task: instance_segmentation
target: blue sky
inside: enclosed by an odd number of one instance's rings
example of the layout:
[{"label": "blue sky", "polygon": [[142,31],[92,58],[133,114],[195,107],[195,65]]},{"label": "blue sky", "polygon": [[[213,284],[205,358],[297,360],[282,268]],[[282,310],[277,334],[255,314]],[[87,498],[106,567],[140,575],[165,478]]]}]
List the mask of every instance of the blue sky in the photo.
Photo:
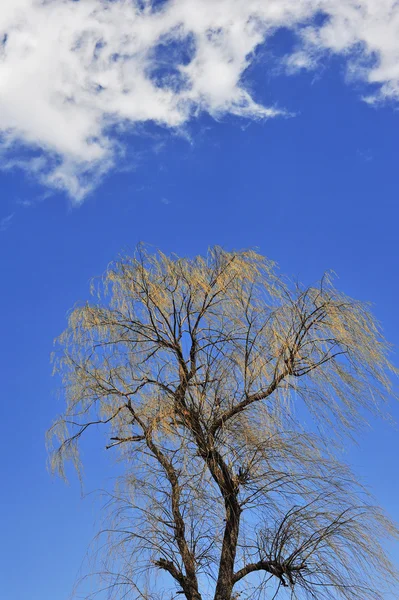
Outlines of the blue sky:
[{"label": "blue sky", "polygon": [[[113,85],[115,57],[108,64],[82,66],[88,45],[118,47],[123,55],[123,31],[109,29],[81,44],[78,63],[62,45],[67,37],[83,39],[91,16],[78,2],[51,2],[46,6],[32,0],[6,1],[0,10],[0,38],[7,33],[0,58],[1,202],[0,210],[1,348],[3,410],[0,461],[3,488],[0,561],[3,573],[0,595],[11,600],[67,600],[95,528],[100,503],[92,496],[82,499],[76,477],[67,485],[48,476],[43,434],[62,408],[49,362],[53,340],[66,326],[66,313],[75,303],[88,299],[90,277],[101,274],[112,259],[142,240],[167,252],[188,255],[205,252],[210,245],[219,244],[228,249],[253,247],[279,263],[281,271],[311,284],[330,268],[337,273],[337,286],[351,296],[371,302],[389,340],[395,345],[394,362],[399,366],[398,263],[398,89],[395,61],[399,48],[394,46],[399,10],[388,0],[338,3],[345,14],[328,2],[283,2],[285,9],[278,17],[260,12],[260,3],[218,0],[213,5],[230,8],[235,20],[221,23],[222,41],[209,43],[209,23],[202,24],[207,36],[193,26],[211,6],[207,1],[162,3],[155,14],[148,9],[139,31],[147,31],[140,57],[123,66],[134,74]],[[385,509],[399,521],[398,428],[374,421],[359,436],[359,446],[349,446],[345,455]],[[84,443],[85,492],[110,485],[113,473],[101,439],[95,436]],[[105,100],[90,96],[93,72],[104,88],[114,90]],[[179,83],[169,77],[182,66],[191,67],[183,96]],[[116,2],[114,20],[131,17],[131,3]],[[53,84],[48,76],[58,65],[69,75]],[[259,20],[259,32],[247,34],[245,27],[254,14]],[[179,42],[164,33],[183,22]],[[56,34],[61,46],[46,64]],[[29,28],[14,7],[30,12]],[[33,69],[36,89],[24,74]],[[192,65],[198,52],[203,52],[202,64]],[[92,10],[104,5],[94,0],[87,1]],[[392,414],[399,419],[399,408],[392,403]],[[113,101],[112,119],[106,105]],[[35,42],[38,31],[46,41]],[[72,110],[65,98],[74,97]],[[399,567],[399,548],[393,554]],[[160,88],[167,96],[154,96]]]}]

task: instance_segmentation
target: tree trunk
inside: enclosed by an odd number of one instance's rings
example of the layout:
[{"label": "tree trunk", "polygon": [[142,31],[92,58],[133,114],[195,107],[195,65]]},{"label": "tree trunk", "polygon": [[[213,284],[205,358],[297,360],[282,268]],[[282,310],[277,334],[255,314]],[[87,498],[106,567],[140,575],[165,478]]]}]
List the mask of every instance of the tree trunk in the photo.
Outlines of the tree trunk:
[{"label": "tree trunk", "polygon": [[234,566],[238,539],[241,509],[236,497],[230,498],[225,500],[226,512],[226,524],[223,541],[218,578],[215,593],[214,600],[231,600],[233,588],[233,584]]}]

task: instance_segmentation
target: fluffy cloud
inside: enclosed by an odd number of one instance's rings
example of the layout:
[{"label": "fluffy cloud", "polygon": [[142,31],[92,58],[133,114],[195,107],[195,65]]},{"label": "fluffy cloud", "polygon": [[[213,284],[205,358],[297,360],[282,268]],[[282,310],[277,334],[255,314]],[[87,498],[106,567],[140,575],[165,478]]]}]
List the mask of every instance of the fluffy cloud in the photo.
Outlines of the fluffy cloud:
[{"label": "fluffy cloud", "polygon": [[349,73],[373,85],[374,94],[367,97],[370,102],[388,98],[399,99],[399,8],[396,0],[81,0],[3,0],[0,15],[0,128],[3,165],[28,169],[47,186],[64,190],[77,202],[81,201],[105,173],[111,169],[122,149],[118,140],[117,128],[152,121],[168,128],[179,128],[198,113],[205,111],[214,116],[230,113],[249,118],[268,118],[278,115],[278,110],[257,103],[243,84],[242,75],[250,63],[257,47],[282,26],[295,30],[299,45],[286,62],[288,69],[314,68],[320,55],[327,52],[347,55]]}]

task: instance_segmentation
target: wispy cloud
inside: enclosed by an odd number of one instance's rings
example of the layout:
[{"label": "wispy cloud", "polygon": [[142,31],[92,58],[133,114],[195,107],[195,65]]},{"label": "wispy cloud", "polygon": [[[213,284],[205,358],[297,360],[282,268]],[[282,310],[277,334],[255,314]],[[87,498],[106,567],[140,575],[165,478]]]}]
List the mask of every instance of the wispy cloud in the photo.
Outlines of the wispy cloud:
[{"label": "wispy cloud", "polygon": [[29,208],[33,206],[34,205],[34,201],[33,200],[25,199],[17,199],[16,202],[16,204],[23,207],[24,208]]},{"label": "wispy cloud", "polygon": [[[117,129],[126,125],[154,121],[167,128],[177,129],[204,110],[214,116],[229,113],[252,119],[270,118],[279,115],[277,108],[258,104],[243,83],[243,73],[251,62],[256,48],[283,25],[297,32],[298,43],[294,53],[284,59],[288,71],[316,68],[320,56],[327,52],[347,56],[349,77],[360,78],[374,86],[366,101],[376,102],[386,99],[399,99],[399,7],[396,0],[172,0],[159,4],[146,0],[77,0],[11,0],[2,4],[0,15],[0,127],[2,154],[8,167],[28,169],[46,186],[65,191],[78,203],[114,165],[118,154],[123,153]],[[18,143],[29,148],[32,157],[14,160]]]},{"label": "wispy cloud", "polygon": [[0,219],[0,232],[4,232],[5,231],[10,227],[12,220],[14,216],[14,213],[12,213]]}]

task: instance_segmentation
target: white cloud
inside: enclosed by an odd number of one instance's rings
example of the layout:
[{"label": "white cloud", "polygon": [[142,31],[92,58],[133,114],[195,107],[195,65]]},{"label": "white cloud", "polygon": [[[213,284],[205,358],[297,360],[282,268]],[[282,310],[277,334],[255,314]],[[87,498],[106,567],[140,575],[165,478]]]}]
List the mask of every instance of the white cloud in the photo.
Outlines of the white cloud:
[{"label": "white cloud", "polygon": [[0,232],[4,232],[5,231],[10,227],[12,220],[14,216],[14,213],[12,213],[0,219]]},{"label": "white cloud", "polygon": [[[251,62],[255,48],[282,25],[298,32],[298,48],[286,62],[290,70],[316,67],[319,55],[328,52],[347,55],[349,74],[377,86],[378,91],[367,98],[370,102],[388,98],[399,99],[399,6],[395,0],[170,0],[153,7],[149,0],[3,0],[0,12],[0,126],[3,162],[10,167],[26,168],[47,186],[66,191],[76,202],[80,201],[112,167],[122,151],[114,125],[125,126],[152,121],[169,128],[180,128],[194,115],[204,110],[214,116],[233,114],[250,118],[276,117],[278,110],[257,103],[242,83],[242,75]],[[30,158],[22,158],[15,149],[19,143],[30,149]],[[321,11],[329,18],[313,20]]]}]

